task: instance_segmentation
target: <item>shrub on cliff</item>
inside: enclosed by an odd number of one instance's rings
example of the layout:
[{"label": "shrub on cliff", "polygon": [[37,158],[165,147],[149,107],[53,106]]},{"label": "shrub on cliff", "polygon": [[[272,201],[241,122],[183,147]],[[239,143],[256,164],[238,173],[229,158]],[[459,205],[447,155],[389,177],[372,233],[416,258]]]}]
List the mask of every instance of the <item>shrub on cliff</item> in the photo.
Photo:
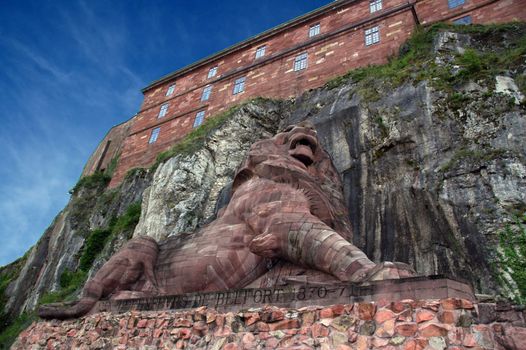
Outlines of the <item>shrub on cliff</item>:
[{"label": "shrub on cliff", "polygon": [[[526,303],[526,213],[519,217],[515,217],[514,222],[509,224],[499,233],[500,249],[498,252],[498,265],[500,269],[507,272],[513,281],[517,288],[517,293],[515,297],[515,301],[522,304]],[[499,275],[501,283],[508,285],[511,283]],[[515,286],[510,287],[515,290]]]}]

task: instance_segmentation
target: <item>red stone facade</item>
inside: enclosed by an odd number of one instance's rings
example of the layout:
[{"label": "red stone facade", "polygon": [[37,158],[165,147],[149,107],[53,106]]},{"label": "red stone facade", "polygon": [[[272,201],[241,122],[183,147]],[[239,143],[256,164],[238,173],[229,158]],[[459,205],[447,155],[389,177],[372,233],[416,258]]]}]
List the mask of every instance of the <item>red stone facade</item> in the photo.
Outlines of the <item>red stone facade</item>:
[{"label": "red stone facade", "polygon": [[[321,86],[331,78],[345,73],[349,70],[371,64],[381,64],[397,53],[400,45],[407,40],[417,24],[428,24],[443,20],[453,21],[467,16],[474,23],[506,22],[516,20],[526,20],[526,0],[411,0],[340,0],[286,23],[168,75],[154,82],[143,90],[144,100],[139,112],[133,119],[128,136],[124,139],[120,160],[110,186],[119,185],[128,170],[135,167],[143,167],[152,164],[159,153],[167,149],[191,131],[198,112],[204,112],[205,119],[216,114],[241,101],[256,96],[283,98],[296,96],[309,89]],[[235,93],[235,82],[244,77],[244,86],[239,93]],[[208,100],[203,101],[203,92],[207,87],[211,89]],[[264,56],[256,58],[256,51],[265,46]],[[209,77],[209,71],[216,66],[216,75]],[[381,3],[381,9],[372,12],[372,7]],[[319,24],[319,33],[310,37],[310,31],[316,31]],[[158,134],[153,143],[152,134],[157,128]],[[163,105],[167,105],[164,115],[159,114]],[[301,54],[306,54],[306,60],[301,62]],[[449,9],[449,3],[458,5]],[[365,38],[370,31],[369,41]]]},{"label": "red stone facade", "polygon": [[99,144],[86,163],[83,170],[81,177],[93,174],[97,171],[106,171],[114,159],[118,159],[121,153],[124,139],[129,135],[130,126],[133,125],[133,118],[125,122],[111,128],[104,138]]}]

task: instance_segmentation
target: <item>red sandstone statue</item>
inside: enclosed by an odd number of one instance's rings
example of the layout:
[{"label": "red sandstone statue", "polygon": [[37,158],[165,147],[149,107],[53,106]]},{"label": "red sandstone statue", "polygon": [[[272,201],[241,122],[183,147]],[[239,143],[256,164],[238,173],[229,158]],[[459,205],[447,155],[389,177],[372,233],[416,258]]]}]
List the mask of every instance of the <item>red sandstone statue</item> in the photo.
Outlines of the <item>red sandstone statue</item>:
[{"label": "red sandstone statue", "polygon": [[[403,263],[389,263],[375,264],[361,251],[350,243],[352,237],[348,213],[343,203],[343,193],[339,177],[328,155],[320,148],[314,128],[309,124],[289,127],[272,138],[256,142],[251,148],[246,159],[235,176],[230,203],[219,212],[217,219],[183,241],[169,238],[160,244],[151,238],[144,236],[133,239],[107,262],[85,286],[81,300],[71,305],[55,304],[41,306],[39,316],[46,318],[68,318],[81,316],[89,312],[96,302],[102,298],[124,298],[178,294],[200,291],[215,291],[245,287],[264,276],[277,261],[300,268],[315,270],[333,281],[356,282],[412,276],[413,270]],[[287,276],[292,281],[298,276]]]}]

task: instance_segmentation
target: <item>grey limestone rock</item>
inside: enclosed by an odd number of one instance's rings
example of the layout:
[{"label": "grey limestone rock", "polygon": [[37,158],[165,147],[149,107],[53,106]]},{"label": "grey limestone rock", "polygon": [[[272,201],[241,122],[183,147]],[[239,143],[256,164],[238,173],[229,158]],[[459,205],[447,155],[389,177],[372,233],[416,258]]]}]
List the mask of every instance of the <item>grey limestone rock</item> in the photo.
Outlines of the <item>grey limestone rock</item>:
[{"label": "grey limestone rock", "polygon": [[275,133],[281,120],[286,113],[285,102],[266,101],[261,104],[250,103],[244,106],[234,113],[221,128],[214,130],[207,139],[203,147],[195,153],[187,155],[183,154],[175,156],[159,166],[153,177],[151,185],[145,192],[142,203],[141,219],[135,230],[135,235],[147,235],[159,240],[183,232],[190,232],[213,218],[217,199],[221,191],[232,179],[236,169],[243,159],[251,144],[260,139],[269,137]]}]

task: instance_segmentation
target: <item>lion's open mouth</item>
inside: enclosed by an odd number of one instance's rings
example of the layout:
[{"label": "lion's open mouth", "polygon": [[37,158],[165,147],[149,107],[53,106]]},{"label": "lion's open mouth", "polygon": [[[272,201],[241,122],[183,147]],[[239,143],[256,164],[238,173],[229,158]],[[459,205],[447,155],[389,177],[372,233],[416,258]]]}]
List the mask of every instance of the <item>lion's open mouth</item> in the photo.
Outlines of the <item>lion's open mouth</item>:
[{"label": "lion's open mouth", "polygon": [[318,144],[316,138],[312,136],[304,134],[298,134],[290,140],[290,145],[289,154],[293,157],[298,160],[302,163],[307,167],[311,165],[314,160],[314,155]]}]

